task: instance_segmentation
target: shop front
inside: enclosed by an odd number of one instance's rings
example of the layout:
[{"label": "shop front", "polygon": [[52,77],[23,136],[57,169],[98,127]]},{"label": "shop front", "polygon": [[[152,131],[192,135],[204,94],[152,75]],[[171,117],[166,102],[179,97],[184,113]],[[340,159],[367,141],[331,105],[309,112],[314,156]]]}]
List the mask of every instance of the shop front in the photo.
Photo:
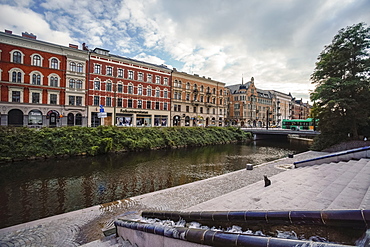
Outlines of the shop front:
[{"label": "shop front", "polygon": [[28,113],[28,126],[32,128],[40,128],[43,124],[43,116],[41,111],[36,109],[32,110]]}]

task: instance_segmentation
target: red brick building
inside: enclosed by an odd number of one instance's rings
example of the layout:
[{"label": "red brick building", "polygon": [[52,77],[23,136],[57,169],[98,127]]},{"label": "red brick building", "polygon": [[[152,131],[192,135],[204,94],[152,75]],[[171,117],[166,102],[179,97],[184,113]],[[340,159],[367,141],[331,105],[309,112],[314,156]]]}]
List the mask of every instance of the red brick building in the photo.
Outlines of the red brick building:
[{"label": "red brick building", "polygon": [[[88,114],[90,121],[87,125],[94,127],[100,125],[135,126],[139,127],[144,126],[170,126],[169,122],[171,105],[171,70],[163,65],[156,65],[131,59],[110,54],[108,50],[97,48],[90,52],[88,83]],[[106,113],[100,113],[101,109]]]},{"label": "red brick building", "polygon": [[85,51],[79,50],[74,47],[65,47],[37,40],[36,35],[25,33],[21,36],[13,35],[11,31],[5,32],[0,32],[0,124],[4,125],[38,127],[47,126],[52,127],[70,125],[82,125],[86,124],[85,90],[84,88],[86,76],[86,62],[89,54]]}]

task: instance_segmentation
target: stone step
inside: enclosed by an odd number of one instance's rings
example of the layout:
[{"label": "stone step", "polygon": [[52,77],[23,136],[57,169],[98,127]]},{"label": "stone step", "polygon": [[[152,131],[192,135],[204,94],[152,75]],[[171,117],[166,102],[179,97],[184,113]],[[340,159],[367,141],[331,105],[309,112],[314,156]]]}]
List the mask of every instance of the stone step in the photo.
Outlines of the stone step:
[{"label": "stone step", "polygon": [[111,235],[100,240],[96,240],[85,244],[81,246],[84,247],[133,247],[129,241],[126,241],[124,240],[120,237],[116,237],[115,235]]},{"label": "stone step", "polygon": [[[346,184],[345,188],[341,191],[328,207],[328,209],[335,209],[356,208],[360,208],[362,203],[364,200],[369,189],[370,183],[370,164],[368,160],[362,160],[358,161],[357,165],[363,167],[360,169],[350,169],[354,166],[348,169],[348,173],[347,181],[338,181],[339,183]],[[350,178],[352,174],[352,180]]]}]

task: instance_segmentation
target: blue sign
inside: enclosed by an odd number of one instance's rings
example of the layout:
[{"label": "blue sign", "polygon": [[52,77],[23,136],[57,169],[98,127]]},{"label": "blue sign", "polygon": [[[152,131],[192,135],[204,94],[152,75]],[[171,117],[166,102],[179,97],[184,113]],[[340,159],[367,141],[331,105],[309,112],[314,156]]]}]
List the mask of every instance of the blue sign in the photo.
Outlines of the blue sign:
[{"label": "blue sign", "polygon": [[104,112],[104,106],[102,105],[100,105],[100,112]]}]

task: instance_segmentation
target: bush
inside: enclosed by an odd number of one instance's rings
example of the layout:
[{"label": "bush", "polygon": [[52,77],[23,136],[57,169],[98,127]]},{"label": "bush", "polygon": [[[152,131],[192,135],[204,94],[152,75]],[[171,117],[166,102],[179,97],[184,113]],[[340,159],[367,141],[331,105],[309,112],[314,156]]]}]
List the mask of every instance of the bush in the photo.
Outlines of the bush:
[{"label": "bush", "polygon": [[243,141],[250,139],[250,134],[233,127],[214,127],[210,128],[192,127],[141,128],[129,127],[123,128],[112,126],[99,126],[98,128],[80,127],[70,127],[52,128],[32,129],[24,127],[19,128],[0,126],[0,161],[7,161],[17,159],[24,159],[34,157],[46,157],[64,155],[72,155],[87,154],[92,156],[117,151],[136,151],[163,148],[210,145],[230,142]]}]

